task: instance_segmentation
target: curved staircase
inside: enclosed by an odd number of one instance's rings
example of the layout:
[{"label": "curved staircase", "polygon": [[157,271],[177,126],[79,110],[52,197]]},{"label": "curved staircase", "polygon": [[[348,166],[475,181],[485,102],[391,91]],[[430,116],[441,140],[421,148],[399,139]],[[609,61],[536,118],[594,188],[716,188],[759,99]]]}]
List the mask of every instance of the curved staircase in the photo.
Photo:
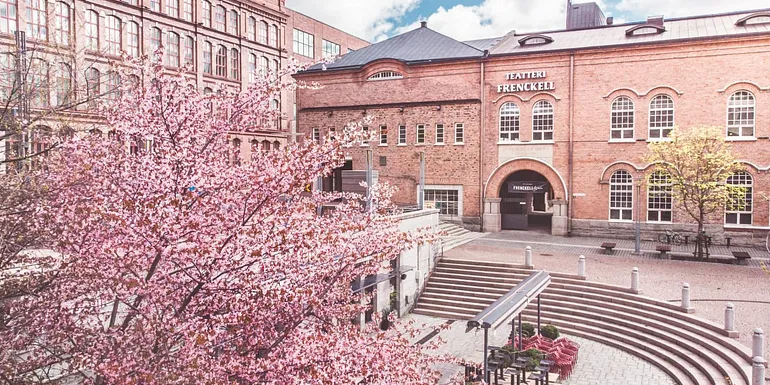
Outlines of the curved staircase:
[{"label": "curved staircase", "polygon": [[[621,349],[653,364],[668,374],[680,385],[750,385],[751,350],[737,342],[719,325],[693,316],[677,305],[631,293],[630,289],[588,281],[573,275],[551,273],[552,282],[541,296],[541,323],[556,325],[563,334],[581,337]],[[451,259],[444,259],[439,262],[415,308],[413,313],[449,319],[464,320],[472,318],[530,274],[532,270],[509,264]],[[533,302],[522,314],[522,320],[536,324],[537,310]]]}]

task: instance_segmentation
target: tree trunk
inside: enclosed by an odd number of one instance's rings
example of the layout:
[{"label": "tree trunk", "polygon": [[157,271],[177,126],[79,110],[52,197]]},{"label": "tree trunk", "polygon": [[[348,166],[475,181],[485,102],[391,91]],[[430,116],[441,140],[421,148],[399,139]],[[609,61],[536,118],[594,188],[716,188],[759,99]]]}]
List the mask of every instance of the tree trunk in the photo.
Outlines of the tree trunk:
[{"label": "tree trunk", "polygon": [[704,214],[701,209],[698,223],[698,227],[696,239],[696,256],[699,258],[703,258],[704,256],[703,244],[705,243],[705,237],[703,237],[704,220]]}]

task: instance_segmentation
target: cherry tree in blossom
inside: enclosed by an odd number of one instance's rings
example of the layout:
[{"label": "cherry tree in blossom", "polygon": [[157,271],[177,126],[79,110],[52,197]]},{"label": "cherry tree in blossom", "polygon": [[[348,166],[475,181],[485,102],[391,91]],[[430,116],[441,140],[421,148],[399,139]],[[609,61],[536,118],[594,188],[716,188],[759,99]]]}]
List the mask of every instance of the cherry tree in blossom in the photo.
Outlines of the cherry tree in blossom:
[{"label": "cherry tree in blossom", "polygon": [[[378,272],[407,247],[428,240],[431,235],[402,233],[389,215],[393,209],[387,187],[373,191],[374,210],[366,210],[361,196],[338,193],[304,192],[306,185],[344,163],[344,147],[364,139],[361,124],[352,124],[333,141],[287,145],[279,151],[257,151],[240,163],[230,133],[256,130],[279,117],[269,104],[287,85],[261,78],[240,94],[225,89],[203,96],[183,74],[166,74],[160,64],[136,63],[123,73],[120,97],[105,109],[111,134],[85,136],[62,145],[37,177],[52,199],[37,211],[37,225],[56,235],[49,247],[60,254],[51,283],[38,292],[5,303],[0,319],[0,383],[40,383],[51,377],[100,384],[435,384],[438,376],[430,367],[440,358],[409,342],[418,334],[408,325],[395,324],[385,332],[376,328],[377,322],[363,328],[350,321],[366,310],[350,286],[357,278]],[[317,206],[336,201],[335,209],[318,217]]]}]

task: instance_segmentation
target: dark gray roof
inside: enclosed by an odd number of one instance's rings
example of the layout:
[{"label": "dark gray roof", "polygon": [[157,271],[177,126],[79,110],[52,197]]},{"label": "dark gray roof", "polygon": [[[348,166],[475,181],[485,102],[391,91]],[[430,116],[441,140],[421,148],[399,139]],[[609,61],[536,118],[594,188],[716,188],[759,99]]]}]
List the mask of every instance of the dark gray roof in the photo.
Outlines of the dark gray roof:
[{"label": "dark gray roof", "polygon": [[496,37],[494,38],[480,39],[468,41],[464,41],[464,43],[482,51],[489,49],[495,44],[503,38],[501,37]]},{"label": "dark gray roof", "polygon": [[[382,59],[393,59],[409,63],[439,61],[448,59],[479,58],[483,56],[483,51],[458,41],[425,27],[421,27],[416,29],[369,46],[357,50],[344,55],[332,63],[326,64],[327,69],[336,69],[359,68],[371,62]],[[309,71],[320,70],[321,65],[312,66]]]},{"label": "dark gray roof", "polygon": [[539,45],[520,45],[519,40],[530,34],[510,34],[491,49],[489,54],[496,55],[543,53],[567,50],[597,48],[652,43],[665,43],[697,39],[728,37],[735,37],[743,35],[770,34],[770,23],[756,24],[748,24],[744,26],[737,26],[736,22],[742,18],[761,11],[745,11],[735,13],[693,17],[665,20],[663,24],[665,31],[661,33],[627,36],[626,31],[631,28],[646,22],[607,26],[578,30],[565,30],[533,33],[547,36],[553,39],[551,43]]},{"label": "dark gray roof", "polygon": [[568,4],[566,23],[566,27],[568,30],[594,27],[601,26],[606,24],[605,16],[598,4],[594,2],[586,3],[572,4]]}]

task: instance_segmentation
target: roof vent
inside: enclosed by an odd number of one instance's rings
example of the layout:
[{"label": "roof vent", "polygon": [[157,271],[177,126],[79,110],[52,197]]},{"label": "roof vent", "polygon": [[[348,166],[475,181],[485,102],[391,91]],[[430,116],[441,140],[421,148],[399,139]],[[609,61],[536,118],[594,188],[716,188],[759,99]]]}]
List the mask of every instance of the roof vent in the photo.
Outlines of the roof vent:
[{"label": "roof vent", "polygon": [[519,45],[523,46],[548,44],[554,41],[551,37],[543,35],[529,35],[519,40]]},{"label": "roof vent", "polygon": [[648,17],[647,22],[648,25],[663,26],[664,26],[664,16],[660,15],[662,16],[652,16]]},{"label": "roof vent", "polygon": [[735,24],[737,26],[744,26],[754,24],[761,24],[770,23],[770,11],[763,11],[761,12],[757,12],[744,17],[738,20]]},{"label": "roof vent", "polygon": [[421,21],[421,28],[427,28],[427,21]]},{"label": "roof vent", "polygon": [[614,21],[614,18],[612,17],[607,17],[606,20],[606,25],[613,25]]}]

